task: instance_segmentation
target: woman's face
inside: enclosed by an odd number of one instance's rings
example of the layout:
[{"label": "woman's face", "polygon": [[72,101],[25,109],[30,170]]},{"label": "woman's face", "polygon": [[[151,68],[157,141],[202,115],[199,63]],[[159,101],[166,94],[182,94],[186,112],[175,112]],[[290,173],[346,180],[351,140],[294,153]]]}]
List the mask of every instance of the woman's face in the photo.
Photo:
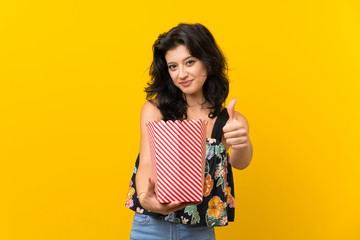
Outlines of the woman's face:
[{"label": "woman's face", "polygon": [[184,94],[189,95],[193,95],[202,94],[202,89],[207,77],[207,69],[205,64],[201,60],[194,57],[189,53],[189,51],[185,45],[180,45],[175,48],[167,51],[165,57],[168,67],[169,73],[174,83]]}]

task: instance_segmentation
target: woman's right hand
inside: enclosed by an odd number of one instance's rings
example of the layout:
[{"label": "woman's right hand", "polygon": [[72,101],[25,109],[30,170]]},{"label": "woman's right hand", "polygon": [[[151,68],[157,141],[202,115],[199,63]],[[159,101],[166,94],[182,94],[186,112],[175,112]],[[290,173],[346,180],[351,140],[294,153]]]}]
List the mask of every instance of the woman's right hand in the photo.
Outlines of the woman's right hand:
[{"label": "woman's right hand", "polygon": [[186,207],[187,206],[197,204],[192,202],[188,203],[184,203],[177,201],[169,203],[160,203],[157,198],[156,196],[155,189],[155,183],[154,179],[149,178],[149,182],[147,190],[145,193],[140,193],[139,200],[142,207],[149,211],[162,214],[164,215],[168,215],[169,213],[174,212]]}]

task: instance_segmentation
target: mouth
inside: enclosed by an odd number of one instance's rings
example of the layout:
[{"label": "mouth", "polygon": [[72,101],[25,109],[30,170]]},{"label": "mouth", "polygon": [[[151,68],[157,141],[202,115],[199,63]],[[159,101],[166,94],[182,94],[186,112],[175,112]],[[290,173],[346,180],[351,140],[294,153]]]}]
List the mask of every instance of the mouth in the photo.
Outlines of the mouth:
[{"label": "mouth", "polygon": [[180,84],[184,87],[185,87],[189,86],[192,82],[192,80],[187,80],[189,81],[180,82]]}]

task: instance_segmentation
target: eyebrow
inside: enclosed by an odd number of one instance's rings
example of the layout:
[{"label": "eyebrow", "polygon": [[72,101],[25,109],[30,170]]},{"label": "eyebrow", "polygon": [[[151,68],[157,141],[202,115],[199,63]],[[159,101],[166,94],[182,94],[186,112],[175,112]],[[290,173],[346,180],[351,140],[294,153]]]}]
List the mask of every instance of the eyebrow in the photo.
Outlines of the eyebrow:
[{"label": "eyebrow", "polygon": [[[191,55],[189,56],[182,60],[184,61],[192,57]],[[176,62],[168,62],[167,64],[169,65],[170,64],[174,64]]]}]

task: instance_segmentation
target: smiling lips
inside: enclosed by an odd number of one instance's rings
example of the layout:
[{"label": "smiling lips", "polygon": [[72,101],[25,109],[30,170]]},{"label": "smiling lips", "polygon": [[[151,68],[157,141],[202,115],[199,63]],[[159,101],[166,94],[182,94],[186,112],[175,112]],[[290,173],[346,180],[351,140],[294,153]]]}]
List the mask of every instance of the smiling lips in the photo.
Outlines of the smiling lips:
[{"label": "smiling lips", "polygon": [[184,87],[185,87],[189,86],[192,82],[192,80],[188,80],[188,81],[181,82],[180,84]]}]

